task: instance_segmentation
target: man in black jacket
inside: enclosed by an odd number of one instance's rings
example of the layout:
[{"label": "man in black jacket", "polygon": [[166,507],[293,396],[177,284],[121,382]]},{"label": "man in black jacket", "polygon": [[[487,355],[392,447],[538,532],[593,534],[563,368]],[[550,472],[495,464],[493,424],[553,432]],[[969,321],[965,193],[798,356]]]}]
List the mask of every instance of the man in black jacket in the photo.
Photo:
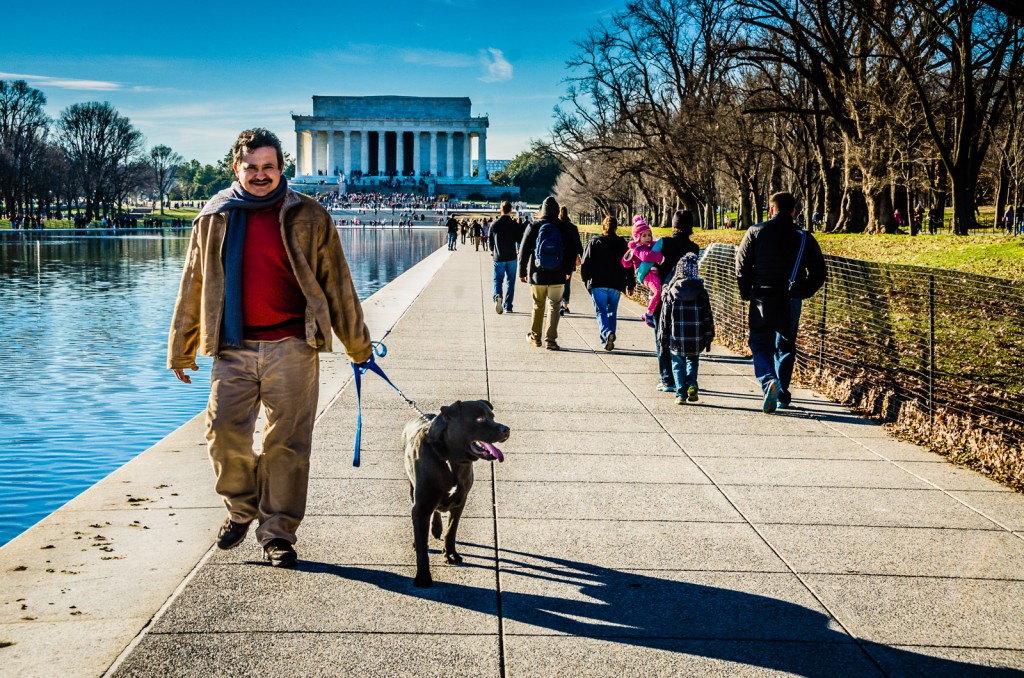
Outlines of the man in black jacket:
[{"label": "man in black jacket", "polygon": [[[518,262],[519,281],[526,282],[529,275],[533,302],[532,325],[527,339],[536,346],[540,347],[546,301],[549,310],[549,324],[544,338],[546,348],[550,350],[560,350],[556,340],[559,317],[559,307],[563,290],[575,267],[576,246],[571,242],[572,234],[558,217],[559,205],[552,195],[543,201],[537,221],[526,228],[521,245]],[[561,262],[555,265],[546,267],[541,264],[535,251],[538,239],[542,232],[548,233],[546,227],[557,228],[561,241]]]},{"label": "man in black jacket", "polygon": [[[490,242],[494,268],[493,275],[493,297],[496,313],[512,312],[515,287],[515,282],[519,243],[523,234],[521,225],[511,217],[512,204],[505,200],[501,205],[501,216],[493,222],[490,232]],[[503,298],[503,288],[506,283],[507,287]]]},{"label": "man in black jacket", "polygon": [[622,258],[628,249],[626,241],[615,233],[618,225],[615,217],[609,216],[604,219],[602,227],[602,234],[589,240],[583,252],[580,270],[581,277],[592,297],[599,329],[600,340],[606,351],[613,351],[616,337],[617,309],[621,293],[627,289],[632,290],[635,286],[634,267],[625,268],[622,264]]},{"label": "man in black jacket", "polygon": [[741,299],[750,301],[749,316],[749,345],[752,352],[755,375],[763,390],[763,412],[772,414],[778,406],[787,406],[791,400],[789,388],[796,356],[796,340],[803,299],[813,296],[825,282],[826,266],[820,247],[811,234],[801,231],[794,222],[795,197],[787,191],[771,195],[772,219],[749,228],[737,250],[735,265]]},{"label": "man in black jacket", "polygon": [[[700,247],[691,240],[693,229],[693,214],[688,210],[677,210],[672,217],[672,234],[664,238],[661,251],[664,258],[661,264],[656,265],[659,277],[663,285],[667,284],[674,274],[679,260],[686,254],[691,252],[699,256]],[[676,391],[671,363],[671,355],[658,339],[660,335],[661,302],[654,311],[655,327],[655,345],[659,368],[660,382],[657,388],[660,391],[672,392]]]}]

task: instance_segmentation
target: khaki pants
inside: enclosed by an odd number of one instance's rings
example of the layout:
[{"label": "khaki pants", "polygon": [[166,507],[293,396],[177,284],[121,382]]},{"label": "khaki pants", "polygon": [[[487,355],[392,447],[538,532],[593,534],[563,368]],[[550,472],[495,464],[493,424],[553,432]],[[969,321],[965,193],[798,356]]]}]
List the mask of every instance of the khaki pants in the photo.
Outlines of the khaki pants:
[{"label": "khaki pants", "polygon": [[540,339],[543,326],[546,300],[549,311],[549,322],[547,332],[544,336],[545,343],[556,343],[557,335],[557,329],[560,317],[559,312],[560,303],[564,288],[564,284],[556,285],[531,285],[531,291],[533,303],[531,334],[536,340]]},{"label": "khaki pants", "polygon": [[[264,545],[272,539],[282,538],[292,543],[296,542],[295,532],[304,516],[307,497],[310,452],[319,388],[319,360],[316,350],[300,339],[290,338],[274,342],[245,342],[244,348],[223,350],[214,362],[211,374],[211,389],[206,415],[208,448],[217,479],[216,491],[223,499],[232,521],[244,523],[258,518],[257,539]],[[253,449],[254,428],[261,403],[266,415],[262,451],[256,454]]]}]

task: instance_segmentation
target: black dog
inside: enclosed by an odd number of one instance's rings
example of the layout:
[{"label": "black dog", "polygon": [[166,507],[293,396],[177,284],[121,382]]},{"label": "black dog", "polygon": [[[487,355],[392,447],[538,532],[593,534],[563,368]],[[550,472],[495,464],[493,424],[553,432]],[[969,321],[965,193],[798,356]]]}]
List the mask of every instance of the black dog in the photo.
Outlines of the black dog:
[{"label": "black dog", "polygon": [[440,414],[410,421],[403,431],[403,447],[405,451],[405,468],[411,484],[412,517],[417,569],[414,581],[416,587],[429,587],[433,584],[429,568],[427,539],[428,525],[434,537],[440,539],[442,535],[441,512],[449,513],[447,529],[444,534],[443,554],[447,563],[456,564],[463,560],[456,550],[456,535],[459,521],[474,479],[473,464],[476,460],[504,461],[503,453],[491,443],[507,441],[510,434],[510,428],[495,421],[491,403],[485,400],[459,401],[441,408]]}]

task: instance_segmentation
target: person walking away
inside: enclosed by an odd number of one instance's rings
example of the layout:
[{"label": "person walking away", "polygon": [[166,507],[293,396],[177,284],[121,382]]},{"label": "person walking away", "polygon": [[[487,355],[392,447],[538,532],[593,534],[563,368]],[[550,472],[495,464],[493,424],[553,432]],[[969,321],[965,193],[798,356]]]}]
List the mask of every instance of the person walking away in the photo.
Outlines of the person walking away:
[{"label": "person walking away", "polygon": [[484,251],[489,251],[489,239],[491,227],[490,219],[484,218],[481,224],[481,244]]},{"label": "person walking away", "polygon": [[458,233],[459,225],[458,221],[454,213],[448,218],[448,219],[445,225],[447,229],[448,237],[448,251],[456,251],[456,241]]},{"label": "person walking away", "polygon": [[[210,200],[195,219],[169,332],[167,366],[182,383],[192,383],[185,369],[196,370],[195,353],[214,357],[206,419],[208,449],[217,479],[216,488],[230,514],[218,533],[217,546],[230,550],[244,539],[252,520],[259,520],[256,535],[271,566],[292,568],[298,560],[293,545],[306,508],[311,442],[319,389],[319,351],[332,351],[332,329],[355,364],[372,358],[370,335],[336,228],[329,213],[315,200],[291,190],[282,174],[284,162],[280,140],[265,128],[242,131],[232,148],[233,169],[238,180]],[[253,452],[254,427],[261,404],[266,416],[261,453]]]},{"label": "person walking away", "polygon": [[676,404],[694,403],[699,400],[698,373],[699,369],[699,354],[703,351],[709,351],[715,335],[714,321],[709,297],[698,271],[698,256],[693,253],[686,253],[678,262],[674,274],[662,288],[662,297],[659,341],[670,355],[676,392]]},{"label": "person walking away", "polygon": [[[672,231],[670,235],[661,239],[661,253],[665,260],[656,266],[660,280],[667,280],[673,276],[678,262],[687,252],[699,255],[700,247],[691,240],[694,220],[692,212],[688,210],[677,210],[673,215],[671,225]],[[672,370],[671,358],[668,352],[662,350],[662,344],[657,340],[660,333],[659,321],[661,300],[655,311],[655,348],[659,369],[660,382],[657,388],[659,391],[670,392],[677,391]]]},{"label": "person walking away", "polygon": [[[566,224],[570,231],[575,234],[573,241],[577,248],[575,256],[567,252],[567,256],[572,258],[574,263],[573,268],[574,272],[581,262],[582,247],[577,226],[569,220],[568,211],[565,206],[561,206],[559,212],[559,220]],[[567,282],[564,288],[559,311],[561,315],[570,314],[569,304],[571,293],[571,282]]]},{"label": "person walking away", "polygon": [[518,273],[521,282],[530,282],[533,305],[531,330],[527,339],[536,346],[540,347],[546,304],[549,308],[548,328],[544,335],[545,347],[550,350],[559,350],[557,339],[557,330],[560,317],[558,311],[563,289],[569,278],[574,267],[573,262],[566,254],[567,245],[572,235],[564,223],[558,219],[558,204],[554,196],[549,196],[543,201],[537,221],[528,226],[523,236],[518,261]]},{"label": "person walking away", "polygon": [[770,196],[771,219],[749,228],[736,252],[735,269],[741,298],[750,302],[748,315],[749,345],[752,353],[755,375],[763,391],[762,411],[771,414],[780,406],[786,407],[791,403],[790,385],[796,354],[796,341],[803,300],[812,296],[825,284],[826,266],[820,247],[812,235],[798,229],[792,221],[796,201],[791,193],[781,192]]},{"label": "person walking away", "polygon": [[651,327],[655,327],[654,312],[660,302],[661,280],[657,270],[654,265],[662,262],[664,258],[660,251],[661,245],[655,245],[652,230],[641,215],[636,215],[633,219],[633,238],[627,245],[628,249],[621,261],[624,267],[636,269],[636,278],[651,292],[647,312],[643,315],[644,322]]},{"label": "person walking away", "polygon": [[501,205],[501,216],[491,225],[491,247],[494,271],[493,276],[493,297],[496,313],[512,312],[515,289],[515,283],[518,252],[518,246],[522,236],[522,226],[511,216],[512,204],[505,200]]},{"label": "person walking away", "polygon": [[471,236],[475,247],[475,251],[479,251],[481,238],[481,225],[477,219],[473,219],[470,228]]},{"label": "person walking away", "polygon": [[601,235],[590,239],[585,248],[581,259],[580,274],[592,298],[599,330],[599,338],[606,351],[612,351],[615,345],[616,333],[617,310],[621,292],[634,289],[635,281],[632,268],[626,268],[621,265],[621,260],[627,250],[626,240],[615,233],[618,225],[616,217],[608,216],[603,221]]},{"label": "person walking away", "polygon": [[468,219],[464,218],[460,224],[461,238],[461,244],[465,245],[466,241],[467,233],[469,228]]}]

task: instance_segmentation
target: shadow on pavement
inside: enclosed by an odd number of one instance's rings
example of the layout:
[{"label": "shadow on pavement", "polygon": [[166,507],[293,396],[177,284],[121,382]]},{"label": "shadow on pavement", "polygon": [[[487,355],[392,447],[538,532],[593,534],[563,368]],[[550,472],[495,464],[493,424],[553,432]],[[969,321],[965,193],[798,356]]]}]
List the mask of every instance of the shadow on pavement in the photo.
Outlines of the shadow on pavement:
[{"label": "shadow on pavement", "polygon": [[501,550],[501,580],[500,606],[495,607],[495,590],[444,582],[440,572],[432,590],[414,589],[410,576],[362,567],[304,563],[302,569],[330,573],[406,596],[427,598],[491,615],[498,608],[503,619],[537,627],[531,630],[505,626],[505,634],[563,634],[722,660],[815,678],[874,675],[967,676],[1020,676],[1020,671],[954,661],[851,638],[823,612],[767,596],[614,569],[567,560]]}]

